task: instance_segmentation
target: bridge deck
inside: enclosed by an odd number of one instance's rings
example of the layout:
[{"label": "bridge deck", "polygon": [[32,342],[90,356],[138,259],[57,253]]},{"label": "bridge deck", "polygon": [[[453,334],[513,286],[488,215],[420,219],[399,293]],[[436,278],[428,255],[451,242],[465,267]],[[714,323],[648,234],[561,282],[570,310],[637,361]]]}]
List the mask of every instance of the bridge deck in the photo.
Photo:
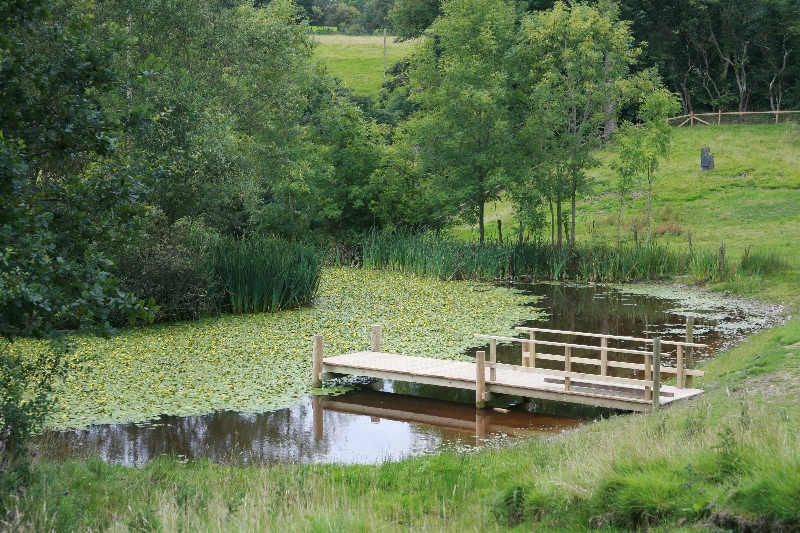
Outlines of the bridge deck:
[{"label": "bridge deck", "polygon": [[[646,400],[644,386],[629,385],[619,386],[592,381],[592,374],[586,374],[584,379],[572,379],[570,390],[565,391],[563,378],[526,372],[520,372],[503,368],[496,368],[496,380],[489,381],[489,367],[486,371],[486,392],[504,394],[637,411],[649,411],[653,408],[651,400]],[[476,390],[476,363],[435,359],[394,354],[382,352],[366,351],[324,358],[322,368],[323,375],[342,374]],[[702,389],[680,388],[662,385],[660,399],[661,405],[702,394]]]}]

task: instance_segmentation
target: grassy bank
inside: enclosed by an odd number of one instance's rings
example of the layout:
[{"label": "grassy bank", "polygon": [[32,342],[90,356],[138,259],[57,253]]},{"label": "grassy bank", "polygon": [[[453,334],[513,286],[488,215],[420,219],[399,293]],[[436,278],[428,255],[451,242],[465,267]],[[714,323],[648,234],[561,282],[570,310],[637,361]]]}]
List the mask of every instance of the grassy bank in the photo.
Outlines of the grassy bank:
[{"label": "grassy bank", "polygon": [[575,531],[594,529],[615,531],[647,527],[654,531],[707,530],[711,523],[725,530],[757,525],[792,531],[800,530],[800,407],[794,399],[800,387],[800,360],[794,356],[800,348],[800,321],[757,334],[705,366],[707,373],[700,385],[708,390],[702,397],[657,412],[614,418],[547,440],[531,440],[504,450],[485,449],[467,454],[446,453],[375,466],[285,465],[268,468],[227,466],[162,458],[139,469],[106,464],[71,451],[42,448],[45,459],[38,462],[38,483],[18,498],[22,523],[31,523],[36,530],[283,531],[437,531],[552,530]]},{"label": "grassy bank", "polygon": [[[345,82],[347,86],[360,93],[368,95],[374,95],[378,93],[383,82],[383,36],[314,35],[314,39],[319,43],[315,51],[316,57],[326,64],[330,73]],[[391,36],[386,39],[387,47],[387,69],[411,52],[414,42],[395,42]]]}]

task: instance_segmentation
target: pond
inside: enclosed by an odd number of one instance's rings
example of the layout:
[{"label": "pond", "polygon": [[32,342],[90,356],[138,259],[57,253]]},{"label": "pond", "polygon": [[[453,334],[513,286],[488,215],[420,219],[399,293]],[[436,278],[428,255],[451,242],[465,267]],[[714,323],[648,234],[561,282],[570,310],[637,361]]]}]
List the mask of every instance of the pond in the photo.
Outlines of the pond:
[{"label": "pond", "polygon": [[[615,413],[611,410],[540,401],[528,402],[521,398],[506,398],[497,409],[475,410],[473,392],[381,380],[347,380],[344,393],[300,398],[293,407],[260,413],[242,413],[223,411],[201,416],[162,416],[148,423],[95,425],[83,430],[54,434],[65,446],[86,448],[108,461],[131,465],[144,463],[164,454],[188,459],[206,457],[213,461],[246,464],[341,462],[346,463],[370,463],[451,449],[459,450],[562,432]],[[612,286],[541,283],[514,285],[516,289],[538,296],[534,305],[547,311],[546,318],[521,322],[523,326],[646,337],[660,336],[677,341],[684,337],[687,316],[694,317],[694,340],[709,346],[694,353],[697,360],[709,358],[748,333],[770,324],[774,318],[768,309],[720,295],[698,293],[669,286]],[[520,344],[498,347],[498,359],[505,362],[520,362]],[[557,335],[540,335],[541,339],[558,339]],[[621,347],[642,347],[631,341]]]}]

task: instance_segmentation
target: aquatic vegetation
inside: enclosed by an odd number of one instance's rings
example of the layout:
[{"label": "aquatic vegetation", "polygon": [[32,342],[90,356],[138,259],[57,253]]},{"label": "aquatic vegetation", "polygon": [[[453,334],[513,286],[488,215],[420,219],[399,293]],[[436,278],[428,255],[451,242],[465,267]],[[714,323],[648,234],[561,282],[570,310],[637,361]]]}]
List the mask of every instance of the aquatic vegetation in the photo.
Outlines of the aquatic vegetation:
[{"label": "aquatic vegetation", "polygon": [[[370,324],[381,323],[383,328],[383,348],[392,352],[443,358],[466,358],[462,351],[475,344],[474,332],[512,333],[510,328],[519,321],[536,317],[539,311],[529,305],[535,298],[516,291],[475,282],[445,282],[397,273],[346,268],[325,268],[314,307],[268,314],[229,315],[213,319],[127,330],[112,338],[76,337],[67,380],[57,389],[58,405],[48,424],[52,429],[79,428],[95,423],[149,420],[161,414],[194,415],[219,410],[257,412],[283,407],[310,391],[312,336],[317,333],[325,334],[325,352],[332,355],[368,349]],[[19,340],[12,349],[33,352],[45,346],[33,340]]]},{"label": "aquatic vegetation", "polygon": [[267,312],[304,306],[310,304],[319,284],[321,272],[321,259],[315,250],[305,245],[279,240],[253,238],[246,240],[222,239],[210,248],[208,261],[211,269],[222,282],[226,296],[224,304],[226,310],[238,314],[250,312]]}]

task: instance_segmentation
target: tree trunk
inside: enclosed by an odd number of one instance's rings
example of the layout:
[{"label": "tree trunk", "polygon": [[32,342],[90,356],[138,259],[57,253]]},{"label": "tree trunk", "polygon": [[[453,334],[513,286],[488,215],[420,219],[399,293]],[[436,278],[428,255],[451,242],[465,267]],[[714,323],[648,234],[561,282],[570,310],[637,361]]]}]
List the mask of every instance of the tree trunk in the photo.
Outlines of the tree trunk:
[{"label": "tree trunk", "polygon": [[501,246],[503,244],[502,231],[502,222],[499,218],[497,221],[498,237],[498,242]]},{"label": "tree trunk", "polygon": [[479,204],[479,240],[480,244],[484,244],[485,238],[484,215],[485,208],[485,204],[482,199]]},{"label": "tree trunk", "polygon": [[576,240],[576,205],[577,183],[577,178],[573,178],[571,197],[571,230],[570,241],[572,246],[574,247]]},{"label": "tree trunk", "polygon": [[647,176],[649,187],[648,193],[647,214],[647,245],[650,246],[651,232],[651,209],[652,187],[652,174],[650,168],[648,168],[648,176]]},{"label": "tree trunk", "polygon": [[553,205],[552,198],[548,198],[549,205],[551,216],[551,247],[555,242],[555,222]]},{"label": "tree trunk", "polygon": [[296,226],[295,207],[295,203],[293,193],[289,193],[290,214],[291,236],[291,240],[294,241],[296,240],[296,235],[297,231]]},{"label": "tree trunk", "polygon": [[558,225],[557,234],[557,243],[558,249],[561,249],[563,244],[562,208],[562,200],[560,192],[557,197],[557,227]]},{"label": "tree trunk", "polygon": [[617,225],[618,233],[617,247],[620,248],[621,244],[621,219],[622,207],[623,199],[622,195],[620,195],[620,199],[618,217],[618,221]]}]

